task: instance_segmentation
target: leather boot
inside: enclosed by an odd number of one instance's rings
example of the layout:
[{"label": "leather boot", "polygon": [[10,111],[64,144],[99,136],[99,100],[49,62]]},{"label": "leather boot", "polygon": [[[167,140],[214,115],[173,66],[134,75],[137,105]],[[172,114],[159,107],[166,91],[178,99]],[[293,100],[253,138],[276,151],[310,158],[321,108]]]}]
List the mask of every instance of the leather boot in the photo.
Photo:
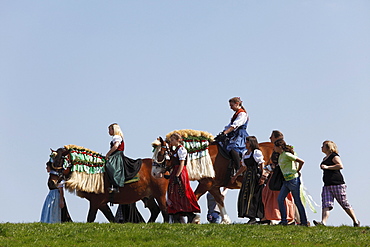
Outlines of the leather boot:
[{"label": "leather boot", "polygon": [[232,150],[230,151],[230,155],[232,158],[234,163],[234,167],[235,171],[238,171],[240,167],[240,164],[241,160],[240,156],[238,152],[234,150]]}]

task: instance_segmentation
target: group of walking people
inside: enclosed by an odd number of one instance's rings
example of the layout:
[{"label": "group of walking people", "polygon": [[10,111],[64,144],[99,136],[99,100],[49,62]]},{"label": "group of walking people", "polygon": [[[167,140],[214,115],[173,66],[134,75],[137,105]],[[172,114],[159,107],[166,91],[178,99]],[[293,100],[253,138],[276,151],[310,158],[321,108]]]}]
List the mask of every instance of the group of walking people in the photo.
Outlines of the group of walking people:
[{"label": "group of walking people", "polygon": [[[229,123],[215,139],[227,152],[233,160],[234,173],[229,180],[233,183],[242,175],[242,184],[237,201],[238,217],[243,218],[249,218],[248,224],[265,223],[277,223],[281,225],[298,224],[304,226],[309,226],[304,206],[301,199],[301,170],[305,161],[298,157],[292,146],[286,144],[282,132],[274,130],[269,139],[274,145],[274,151],[270,157],[264,157],[255,136],[249,136],[246,129],[249,119],[248,113],[242,104],[242,100],[238,97],[229,99],[229,104],[234,113]],[[177,132],[170,136],[172,170],[169,180],[167,195],[168,213],[172,216],[173,222],[178,223],[184,222],[183,217],[188,217],[188,223],[192,222],[200,208],[189,181],[186,165],[187,151],[182,144],[182,137]],[[326,225],[330,210],[332,210],[335,198],[353,221],[353,226],[361,226],[346,198],[346,186],[340,170],[344,168],[338,154],[338,150],[335,143],[331,141],[324,141],[321,151],[326,155],[320,165],[323,172],[323,178],[324,184],[322,192],[322,221],[313,221],[315,225]],[[125,164],[123,133],[117,123],[108,126],[108,131],[112,138],[109,150],[106,155],[106,170],[111,184],[110,192],[115,193],[124,185],[126,169]],[[49,175],[49,187],[51,191],[46,199],[42,213],[41,222],[50,222],[51,215],[57,214],[57,219],[52,222],[70,221],[70,217],[62,219],[60,210],[66,207],[62,189],[63,181],[57,181],[57,177],[48,167]],[[210,222],[216,222],[216,217],[210,217]],[[131,161],[131,165],[135,168],[135,161]],[[54,212],[49,210],[52,203]]]},{"label": "group of walking people", "polygon": [[[239,176],[243,176],[242,185],[239,193],[237,205],[239,218],[249,218],[248,224],[277,222],[281,225],[297,224],[303,226],[308,226],[309,224],[303,203],[301,199],[301,170],[305,161],[298,156],[292,147],[285,142],[283,134],[275,129],[270,136],[270,140],[274,145],[274,151],[270,157],[264,157],[261,151],[256,137],[247,135],[246,129],[249,118],[240,98],[236,97],[229,99],[230,108],[235,112],[230,122],[224,129],[215,139],[223,143],[225,148],[229,153],[233,160],[237,169],[230,181],[234,183]],[[329,211],[333,209],[334,199],[339,203],[352,220],[355,227],[360,226],[360,222],[356,217],[353,209],[346,198],[346,186],[343,176],[340,171],[343,167],[336,144],[332,141],[324,141],[322,147],[322,152],[326,155],[319,167],[323,170],[323,177],[324,185],[322,191],[322,221],[312,221],[316,225],[325,225],[329,216]]]}]

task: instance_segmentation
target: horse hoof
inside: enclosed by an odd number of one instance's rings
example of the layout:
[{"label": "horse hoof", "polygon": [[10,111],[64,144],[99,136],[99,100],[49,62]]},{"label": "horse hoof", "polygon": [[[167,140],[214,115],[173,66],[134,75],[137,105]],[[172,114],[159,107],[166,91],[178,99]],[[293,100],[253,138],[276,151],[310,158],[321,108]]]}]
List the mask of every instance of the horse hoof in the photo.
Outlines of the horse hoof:
[{"label": "horse hoof", "polygon": [[225,215],[220,224],[231,224],[231,220],[229,216]]},{"label": "horse hoof", "polygon": [[200,224],[200,220],[201,218],[199,214],[196,214],[192,222],[192,223],[196,224]]}]

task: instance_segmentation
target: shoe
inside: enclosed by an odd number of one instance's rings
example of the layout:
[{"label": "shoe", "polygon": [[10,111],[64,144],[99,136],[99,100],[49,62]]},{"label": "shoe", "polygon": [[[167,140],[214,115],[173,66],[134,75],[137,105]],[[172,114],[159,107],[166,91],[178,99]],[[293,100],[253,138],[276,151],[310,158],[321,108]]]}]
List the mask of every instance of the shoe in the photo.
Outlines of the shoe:
[{"label": "shoe", "polygon": [[314,225],[317,226],[325,226],[322,222],[318,222],[315,220],[313,220]]},{"label": "shoe", "polygon": [[300,226],[308,227],[310,225],[301,223],[297,225]]},{"label": "shoe", "polygon": [[257,224],[257,220],[254,218],[251,219],[246,223],[252,225],[253,224]]},{"label": "shoe", "polygon": [[188,222],[186,223],[193,223],[193,221],[196,216],[197,215],[193,213],[189,213],[187,216],[188,218]]},{"label": "shoe", "polygon": [[361,221],[357,220],[357,223],[354,223],[354,227],[360,227],[360,222]]},{"label": "shoe", "polygon": [[271,223],[271,221],[269,220],[264,220],[257,222],[257,224],[266,225],[270,225]]},{"label": "shoe", "polygon": [[286,222],[279,222],[278,225],[287,226],[289,224]]}]

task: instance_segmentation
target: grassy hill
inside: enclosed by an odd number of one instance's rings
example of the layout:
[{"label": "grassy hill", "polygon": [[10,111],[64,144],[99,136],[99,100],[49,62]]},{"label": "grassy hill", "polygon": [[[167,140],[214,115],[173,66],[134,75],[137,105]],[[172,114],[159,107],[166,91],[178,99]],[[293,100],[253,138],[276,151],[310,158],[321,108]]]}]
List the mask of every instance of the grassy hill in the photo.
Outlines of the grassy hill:
[{"label": "grassy hill", "polygon": [[290,226],[267,226],[238,224],[230,225],[204,224],[200,225],[188,224],[142,224],[84,223],[49,224],[42,223],[5,223],[0,225],[0,246],[123,246],[285,246],[289,245],[300,246],[370,246],[370,227],[361,227],[357,228],[345,226],[337,227],[312,227]]}]

